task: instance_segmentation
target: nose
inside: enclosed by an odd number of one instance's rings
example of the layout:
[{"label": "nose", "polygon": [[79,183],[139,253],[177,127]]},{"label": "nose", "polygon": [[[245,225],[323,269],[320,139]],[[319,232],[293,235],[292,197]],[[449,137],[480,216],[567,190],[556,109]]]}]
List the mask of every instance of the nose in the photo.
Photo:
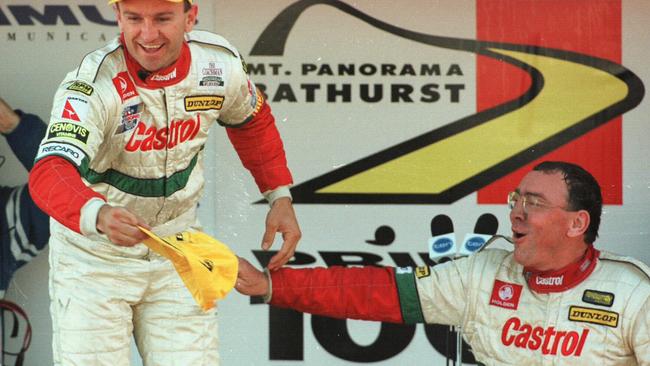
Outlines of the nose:
[{"label": "nose", "polygon": [[523,204],[522,200],[518,200],[510,211],[510,214],[509,214],[511,222],[514,222],[516,219],[525,220],[526,216],[527,216],[523,208]]},{"label": "nose", "polygon": [[140,31],[139,38],[144,42],[156,40],[158,37],[158,30],[154,22],[150,19],[145,19],[142,23]]}]

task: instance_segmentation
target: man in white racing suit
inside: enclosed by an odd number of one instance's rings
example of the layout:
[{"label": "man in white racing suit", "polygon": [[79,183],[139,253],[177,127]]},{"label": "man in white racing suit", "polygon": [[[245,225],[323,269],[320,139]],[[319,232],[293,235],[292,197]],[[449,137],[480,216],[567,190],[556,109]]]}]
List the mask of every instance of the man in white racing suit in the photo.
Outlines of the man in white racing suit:
[{"label": "man in white racing suit", "polygon": [[464,339],[468,342],[477,361],[486,365],[650,365],[650,268],[639,261],[596,250],[592,244],[597,236],[602,206],[601,192],[597,182],[589,173],[576,165],[562,162],[545,162],[536,166],[509,196],[514,252],[489,248],[471,256],[431,267],[405,268],[378,267],[291,269],[262,273],[241,258],[237,290],[248,295],[264,295],[269,304],[325,316],[403,323],[437,323],[462,326]]},{"label": "man in white racing suit", "polygon": [[67,75],[56,92],[47,135],[42,142],[29,180],[30,190],[36,203],[55,220],[51,221],[50,288],[54,359],[55,365],[128,365],[131,334],[133,334],[145,365],[218,365],[216,311],[203,312],[196,304],[169,261],[154,253],[141,243],[145,236],[137,226],[151,229],[162,237],[198,226],[196,208],[204,183],[202,153],[211,128],[216,122],[224,127],[243,164],[252,174],[259,188],[271,205],[262,242],[263,249],[269,249],[277,232],[282,233],[284,244],[271,261],[273,268],[279,267],[292,257],[301,234],[292,206],[288,187],[292,182],[281,140],[269,107],[246,73],[246,65],[238,51],[223,38],[211,33],[192,30],[197,18],[198,8],[188,0],[112,0],[122,35],[103,48],[85,55],[77,69]]}]

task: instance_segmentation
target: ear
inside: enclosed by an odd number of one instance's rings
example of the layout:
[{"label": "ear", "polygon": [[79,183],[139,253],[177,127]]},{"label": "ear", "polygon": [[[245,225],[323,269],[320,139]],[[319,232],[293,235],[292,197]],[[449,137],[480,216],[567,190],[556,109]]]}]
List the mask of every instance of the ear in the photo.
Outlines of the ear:
[{"label": "ear", "polygon": [[576,211],[575,215],[571,221],[567,233],[568,237],[577,237],[584,234],[587,230],[589,226],[590,222],[590,217],[589,213],[585,210],[581,210],[577,212]]},{"label": "ear", "polygon": [[118,25],[120,28],[121,29],[122,18],[121,17],[121,13],[119,9],[119,5],[117,4],[113,4],[112,7],[115,14]]},{"label": "ear", "polygon": [[187,13],[186,16],[185,31],[186,33],[191,31],[196,23],[198,15],[198,6],[196,5],[192,5],[190,9]]}]

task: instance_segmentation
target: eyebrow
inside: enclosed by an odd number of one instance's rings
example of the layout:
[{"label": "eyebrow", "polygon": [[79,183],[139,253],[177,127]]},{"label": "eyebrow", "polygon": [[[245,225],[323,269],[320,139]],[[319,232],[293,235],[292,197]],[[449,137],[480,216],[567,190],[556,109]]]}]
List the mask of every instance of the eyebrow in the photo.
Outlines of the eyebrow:
[{"label": "eyebrow", "polygon": [[[175,12],[167,11],[166,12],[162,12],[153,14],[152,16],[154,17],[169,16],[173,16]],[[123,15],[124,14],[126,16],[134,16],[141,17],[146,16],[139,13],[134,12],[130,11],[124,11]]]},{"label": "eyebrow", "polygon": [[[525,196],[531,196],[540,198],[546,201],[548,201],[548,199],[541,193],[532,192],[528,192],[523,195]],[[521,192],[519,188],[515,189],[515,192],[521,195]]]}]

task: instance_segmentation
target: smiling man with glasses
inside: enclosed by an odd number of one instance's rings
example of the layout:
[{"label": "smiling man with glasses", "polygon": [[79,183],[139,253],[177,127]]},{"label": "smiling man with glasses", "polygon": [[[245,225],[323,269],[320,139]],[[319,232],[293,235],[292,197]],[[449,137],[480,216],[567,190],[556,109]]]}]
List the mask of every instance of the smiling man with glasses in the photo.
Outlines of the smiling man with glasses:
[{"label": "smiling man with glasses", "polygon": [[585,257],[595,250],[592,245],[598,234],[602,204],[600,188],[596,180],[585,170],[575,165],[561,162],[545,162],[538,165],[523,178],[517,189],[508,195],[508,204],[511,209],[510,218],[512,225],[513,240],[515,245],[514,259],[531,273],[558,270]]},{"label": "smiling man with glasses", "polygon": [[577,165],[563,162],[542,162],[526,175],[516,189],[508,197],[514,251],[491,249],[431,267],[405,268],[386,267],[286,269],[263,273],[241,258],[237,289],[245,295],[262,295],[272,305],[325,316],[399,323],[434,323],[462,326],[464,339],[468,342],[477,361],[486,365],[650,365],[650,268],[639,261],[595,249],[593,244],[598,234],[602,206],[601,189],[593,176]]}]

